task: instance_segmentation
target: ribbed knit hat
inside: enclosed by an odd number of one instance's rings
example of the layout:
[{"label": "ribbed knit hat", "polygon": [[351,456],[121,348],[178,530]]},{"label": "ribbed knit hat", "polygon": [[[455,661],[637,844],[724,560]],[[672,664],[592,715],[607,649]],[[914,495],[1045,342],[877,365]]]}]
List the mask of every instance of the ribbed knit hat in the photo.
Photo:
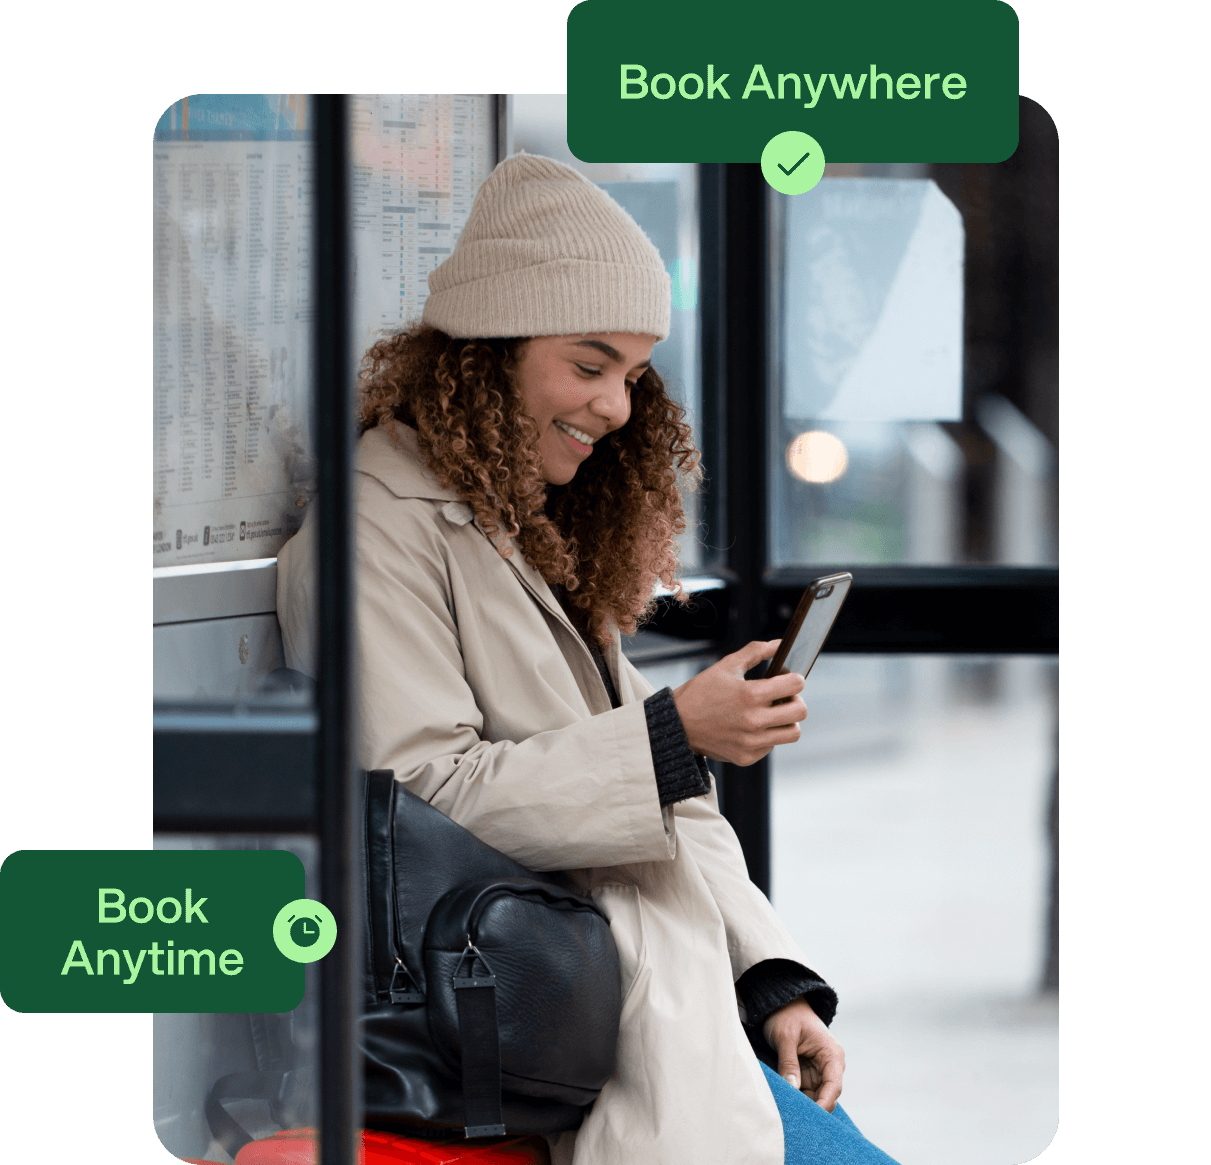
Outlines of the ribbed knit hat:
[{"label": "ribbed knit hat", "polygon": [[627,212],[598,187],[572,168],[537,155],[517,154],[500,163],[479,190],[453,253],[427,277],[430,293],[423,310],[423,322],[457,338],[517,337],[622,332],[668,337],[670,318],[670,280],[656,248]]}]

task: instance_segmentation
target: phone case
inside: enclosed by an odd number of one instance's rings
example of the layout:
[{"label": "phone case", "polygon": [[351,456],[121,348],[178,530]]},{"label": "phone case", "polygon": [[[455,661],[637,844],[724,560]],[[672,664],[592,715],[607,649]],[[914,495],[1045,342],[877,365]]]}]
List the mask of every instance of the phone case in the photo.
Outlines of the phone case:
[{"label": "phone case", "polygon": [[830,618],[818,645],[800,673],[807,677],[848,594],[854,578],[850,572],[840,572],[812,580],[805,589],[779,647],[766,672],[766,678],[782,674],[788,670],[787,661],[793,650],[813,605],[818,598],[829,599],[840,589],[841,593],[834,603]]}]

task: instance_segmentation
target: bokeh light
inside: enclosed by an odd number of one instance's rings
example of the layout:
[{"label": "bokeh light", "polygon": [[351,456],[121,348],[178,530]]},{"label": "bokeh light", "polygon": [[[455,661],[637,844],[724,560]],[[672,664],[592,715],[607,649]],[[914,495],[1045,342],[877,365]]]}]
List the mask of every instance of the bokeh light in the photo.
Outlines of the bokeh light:
[{"label": "bokeh light", "polygon": [[849,459],[847,449],[841,440],[832,433],[816,430],[798,434],[787,446],[786,455],[787,466],[792,475],[805,482],[822,484],[837,481],[847,470]]}]

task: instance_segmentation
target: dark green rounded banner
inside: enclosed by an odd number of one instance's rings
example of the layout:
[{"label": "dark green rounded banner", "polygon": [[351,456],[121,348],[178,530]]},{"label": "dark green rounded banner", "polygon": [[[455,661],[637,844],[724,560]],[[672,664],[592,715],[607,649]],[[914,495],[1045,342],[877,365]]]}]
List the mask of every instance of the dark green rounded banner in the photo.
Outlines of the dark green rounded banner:
[{"label": "dark green rounded banner", "polygon": [[0,994],[11,1009],[26,1012],[286,1012],[302,1002],[305,967],[282,954],[274,940],[274,923],[282,907],[303,897],[305,872],[297,856],[280,850],[94,850],[86,851],[20,851],[9,856],[0,868],[0,904],[7,929],[0,949]]},{"label": "dark green rounded banner", "polygon": [[744,6],[712,0],[654,4],[632,0],[586,0],[568,18],[568,144],[578,159],[594,162],[758,162],[766,143],[779,133],[798,130],[816,139],[832,162],[1000,162],[1015,152],[1018,135],[1018,23],[1013,9],[998,0],[880,0],[825,4],[802,0],[760,0]]}]

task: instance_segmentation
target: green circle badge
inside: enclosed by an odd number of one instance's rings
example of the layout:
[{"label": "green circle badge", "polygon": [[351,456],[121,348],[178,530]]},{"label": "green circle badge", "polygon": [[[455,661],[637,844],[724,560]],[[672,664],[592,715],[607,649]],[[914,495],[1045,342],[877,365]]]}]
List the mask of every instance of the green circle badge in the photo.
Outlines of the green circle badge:
[{"label": "green circle badge", "polygon": [[766,144],[761,157],[761,168],[766,181],[778,192],[788,195],[802,194],[813,188],[821,180],[826,160],[819,143],[808,134],[795,130],[789,130],[775,136]]},{"label": "green circle badge", "polygon": [[273,936],[275,944],[286,958],[299,963],[308,963],[323,958],[333,948],[337,935],[337,926],[331,911],[320,902],[304,898],[290,902],[279,911],[273,923]]}]

